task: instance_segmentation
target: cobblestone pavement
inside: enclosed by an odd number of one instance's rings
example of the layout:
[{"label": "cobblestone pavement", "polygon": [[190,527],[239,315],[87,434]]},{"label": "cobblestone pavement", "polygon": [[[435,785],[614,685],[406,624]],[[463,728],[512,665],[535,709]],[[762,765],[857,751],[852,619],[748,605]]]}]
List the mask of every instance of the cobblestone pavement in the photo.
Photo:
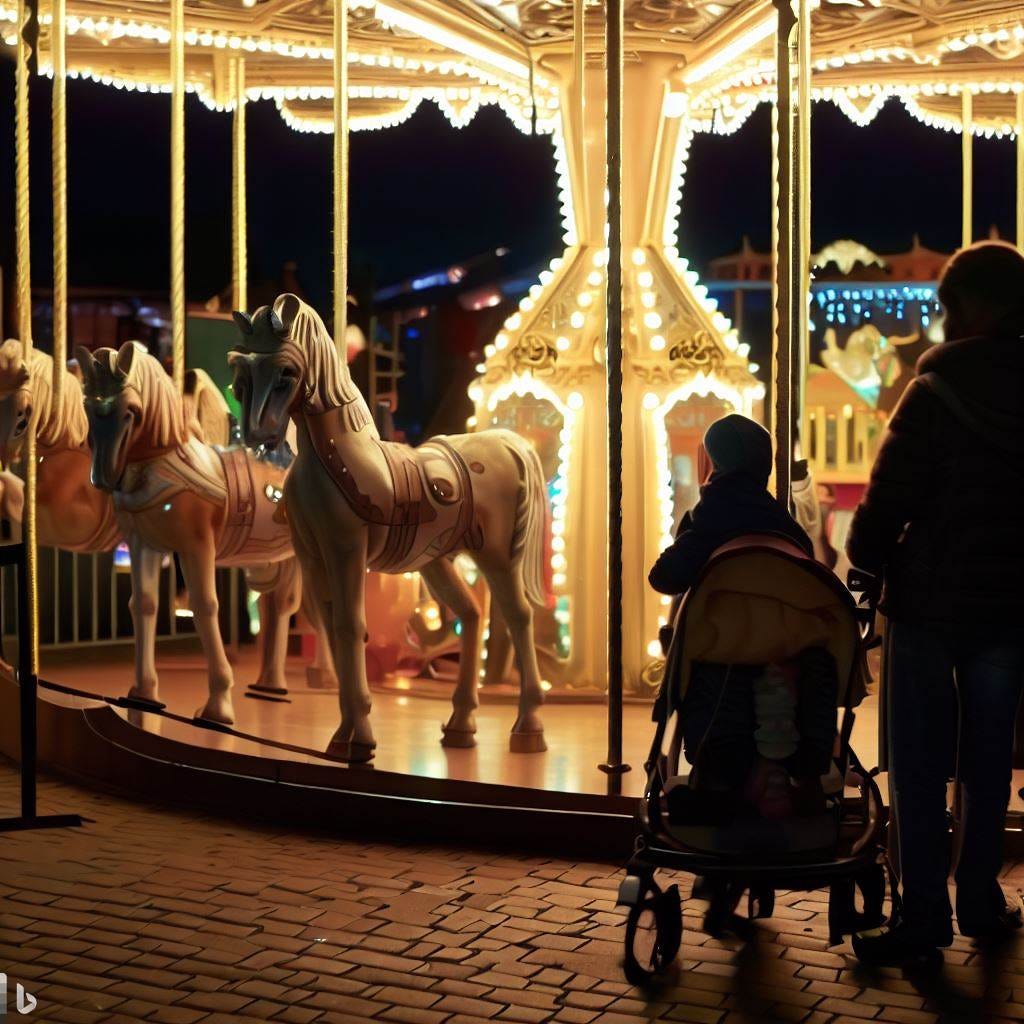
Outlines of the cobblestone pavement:
[{"label": "cobblestone pavement", "polygon": [[[47,780],[40,791],[44,811],[78,811],[95,821],[83,829],[0,836],[0,971],[7,972],[11,1000],[18,981],[39,1000],[30,1022],[99,1022],[344,1024],[372,1019],[410,1024],[474,1024],[478,1021],[579,1024],[624,1024],[659,1019],[714,1024],[721,1021],[889,1022],[915,1024],[941,1020],[1024,1020],[1024,941],[997,958],[985,958],[962,939],[948,952],[942,978],[913,984],[896,972],[863,973],[844,947],[828,950],[823,894],[780,894],[774,919],[758,924],[755,943],[713,941],[699,931],[701,904],[688,907],[681,959],[675,974],[660,988],[645,993],[625,984],[621,971],[622,916],[613,905],[619,873],[614,865],[577,863],[450,849],[373,845],[226,823],[189,812],[148,807]],[[0,808],[16,807],[16,774],[6,763],[0,766]],[[1024,881],[1024,869],[1009,870],[1006,885]]]}]

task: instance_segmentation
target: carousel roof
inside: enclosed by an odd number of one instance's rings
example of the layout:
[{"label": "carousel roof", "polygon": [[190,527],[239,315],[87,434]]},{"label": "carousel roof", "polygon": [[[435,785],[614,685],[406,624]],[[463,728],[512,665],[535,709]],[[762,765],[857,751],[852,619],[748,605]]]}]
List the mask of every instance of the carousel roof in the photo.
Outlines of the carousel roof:
[{"label": "carousel roof", "polygon": [[[535,102],[541,128],[553,128],[559,95],[557,75],[544,58],[571,46],[574,0],[349,0],[349,82],[352,129],[382,127],[402,121],[424,100],[436,101],[455,124],[464,124],[483,104],[499,104],[524,131],[530,125]],[[898,97],[916,116],[945,128],[959,128],[962,91],[974,93],[974,130],[989,133],[1009,133],[1015,124],[1015,96],[1024,81],[1024,24],[1017,0],[811,0],[815,98],[836,101],[853,119],[866,123],[889,97]],[[331,130],[332,0],[185,0],[186,74],[188,87],[214,108],[231,107],[231,57],[245,57],[247,96],[274,99],[293,128]],[[671,91],[683,95],[697,127],[724,132],[739,125],[758,103],[771,98],[774,84],[773,41],[776,16],[771,0],[625,0],[627,52],[664,52],[679,57],[669,82]],[[67,0],[69,72],[120,87],[169,90],[169,5],[166,0]],[[587,0],[587,36],[595,57],[603,47],[603,2]],[[46,0],[40,4],[40,69],[47,71],[50,16]],[[7,44],[14,43],[14,0],[0,0],[0,25]]]}]

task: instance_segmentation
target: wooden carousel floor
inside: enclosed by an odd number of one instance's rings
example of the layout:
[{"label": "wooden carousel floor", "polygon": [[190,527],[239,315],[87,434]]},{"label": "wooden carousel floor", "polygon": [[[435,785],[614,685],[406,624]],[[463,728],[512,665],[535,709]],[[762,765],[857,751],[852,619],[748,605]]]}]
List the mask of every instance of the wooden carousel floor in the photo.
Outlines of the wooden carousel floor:
[{"label": "wooden carousel floor", "polygon": [[[548,750],[538,754],[510,754],[507,737],[516,713],[511,704],[484,702],[478,713],[478,745],[472,750],[447,750],[440,745],[440,728],[451,706],[438,696],[416,696],[417,680],[408,680],[408,692],[393,688],[374,694],[373,720],[378,746],[374,766],[380,770],[432,778],[503,784],[557,792],[606,794],[609,780],[596,768],[606,753],[606,710],[603,703],[549,703],[543,710]],[[245,698],[245,687],[255,676],[255,653],[245,649],[235,665],[235,729],[261,738],[310,748],[308,756],[177,722],[152,714],[121,709],[117,712],[136,726],[172,739],[204,747],[272,758],[327,763],[314,755],[325,748],[338,721],[337,694],[307,688],[302,661],[289,661],[290,703]],[[116,697],[126,694],[132,682],[132,648],[119,646],[86,651],[43,652],[41,677],[99,695]],[[190,716],[205,700],[205,667],[201,655],[186,643],[176,642],[159,647],[157,663],[161,681],[161,698],[172,712]],[[624,758],[634,769],[623,777],[622,791],[625,796],[640,796],[644,780],[641,767],[648,751],[653,729],[649,705],[628,703],[624,709]],[[872,697],[858,711],[853,743],[866,766],[877,761],[877,707]]]}]

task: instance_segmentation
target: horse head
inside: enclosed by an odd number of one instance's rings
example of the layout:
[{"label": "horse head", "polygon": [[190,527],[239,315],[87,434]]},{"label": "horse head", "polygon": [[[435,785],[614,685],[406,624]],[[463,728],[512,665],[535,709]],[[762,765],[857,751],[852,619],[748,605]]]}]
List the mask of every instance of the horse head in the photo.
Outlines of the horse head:
[{"label": "horse head", "polygon": [[94,354],[81,346],[76,349],[76,356],[83,375],[84,404],[89,426],[89,442],[92,453],[91,481],[95,487],[110,492],[117,490],[125,471],[133,436],[142,418],[142,400],[138,390],[131,382],[131,372],[139,351],[134,342],[127,342],[118,351],[103,347]]},{"label": "horse head", "polygon": [[24,358],[21,342],[7,339],[0,347],[0,460],[5,466],[20,449],[32,420],[33,410],[33,398],[30,370]]},{"label": "horse head", "polygon": [[242,409],[241,426],[244,443],[253,447],[262,445],[273,450],[285,439],[292,411],[301,398],[307,367],[302,348],[291,340],[291,327],[300,308],[300,300],[291,294],[280,297],[274,306],[262,306],[251,317],[243,312],[233,312],[233,318],[241,336],[239,346],[228,354],[229,364],[233,372],[233,391]]}]

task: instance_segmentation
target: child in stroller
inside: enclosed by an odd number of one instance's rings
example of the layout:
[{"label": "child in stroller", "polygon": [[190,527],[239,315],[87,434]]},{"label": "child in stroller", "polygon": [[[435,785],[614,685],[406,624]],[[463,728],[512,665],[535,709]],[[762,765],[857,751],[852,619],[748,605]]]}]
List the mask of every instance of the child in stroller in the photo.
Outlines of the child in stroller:
[{"label": "child in stroller", "polygon": [[[709,818],[708,824],[723,824],[746,806],[769,818],[785,818],[797,810],[808,812],[820,805],[820,776],[828,771],[835,738],[837,676],[834,661],[824,648],[808,648],[786,663],[757,666],[698,663],[693,668],[681,714],[684,751],[694,770],[690,786],[677,788],[670,797],[671,817]],[[813,542],[786,509],[766,490],[772,464],[772,443],[769,433],[750,419],[733,414],[712,423],[703,440],[711,471],[695,508],[684,516],[674,543],[662,553],[650,573],[649,582],[658,592],[685,595],[714,551],[737,536],[769,534],[787,539],[812,556]]]}]

